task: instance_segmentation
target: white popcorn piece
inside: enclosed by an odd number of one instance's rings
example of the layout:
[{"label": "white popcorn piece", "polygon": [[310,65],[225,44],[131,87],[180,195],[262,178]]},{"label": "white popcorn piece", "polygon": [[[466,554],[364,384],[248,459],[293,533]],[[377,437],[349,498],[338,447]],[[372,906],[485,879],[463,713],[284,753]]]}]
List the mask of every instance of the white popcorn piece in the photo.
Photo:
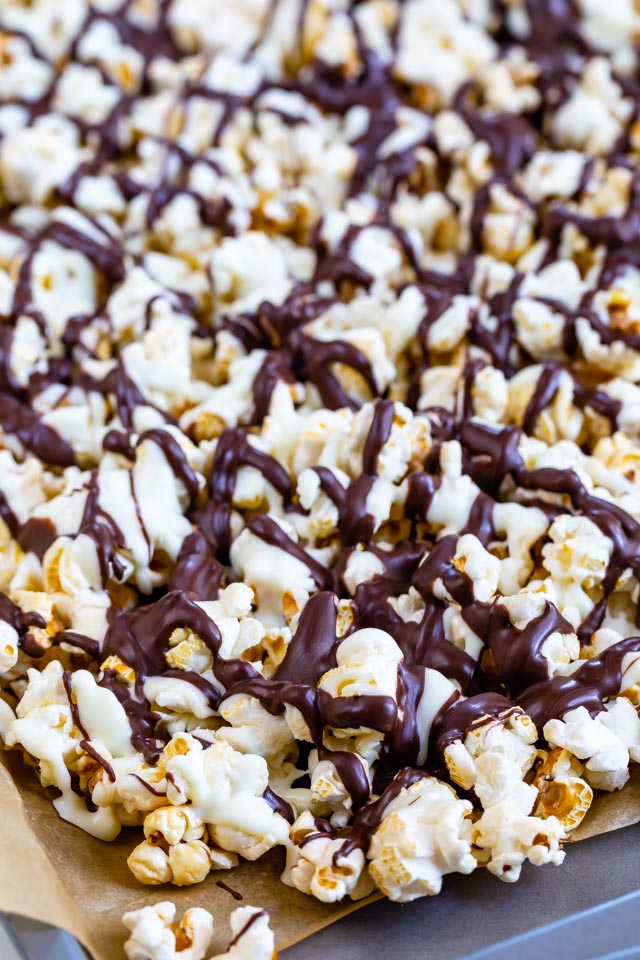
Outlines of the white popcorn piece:
[{"label": "white popcorn piece", "polygon": [[84,160],[85,153],[77,144],[74,128],[64,123],[56,123],[53,118],[46,118],[37,126],[18,130],[3,139],[0,149],[0,173],[7,196],[13,203],[42,203],[49,199],[54,189],[62,184]]},{"label": "white popcorn piece", "polygon": [[[113,809],[103,807],[90,812],[83,799],[73,792],[69,767],[77,755],[76,750],[83,735],[74,725],[71,708],[63,682],[63,670],[59,661],[52,660],[42,672],[32,669],[28,671],[28,686],[16,709],[17,718],[9,724],[4,736],[6,746],[20,745],[38,761],[40,779],[44,786],[55,786],[62,794],[52,802],[60,816],[102,840],[113,840],[120,831],[120,823]],[[110,698],[108,709],[115,714],[120,705],[108,690],[100,690],[100,697]]]},{"label": "white popcorn piece", "polygon": [[355,901],[371,893],[372,885],[366,874],[364,852],[359,848],[340,854],[345,841],[338,838],[332,839],[330,835],[318,834],[313,816],[306,810],[291,826],[292,845],[287,851],[287,864],[282,878],[284,882],[327,903],[337,902],[348,896]]},{"label": "white popcorn piece", "polygon": [[529,811],[536,793],[524,782],[525,774],[532,768],[537,756],[534,744],[537,738],[536,728],[529,718],[519,709],[503,718],[481,724],[471,729],[462,741],[456,741],[445,750],[445,761],[453,781],[467,790],[473,788],[485,809],[506,798]]},{"label": "white popcorn piece", "polygon": [[374,554],[368,551],[362,550],[356,550],[349,557],[343,579],[346,586],[350,594],[354,595],[358,585],[366,582],[383,573],[384,568],[380,559]]},{"label": "white popcorn piece", "polygon": [[184,538],[191,532],[191,525],[184,515],[180,492],[177,488],[176,479],[170,464],[160,446],[155,442],[144,440],[137,446],[136,457],[132,470],[120,468],[114,464],[101,465],[98,482],[100,507],[111,517],[124,536],[126,546],[123,557],[134,562],[133,576],[141,590],[149,592],[169,577],[153,561],[161,553],[176,561]]},{"label": "white popcorn piece", "polygon": [[[562,718],[548,721],[543,730],[546,740],[551,744],[568,750],[581,760],[585,760],[585,778],[593,787],[610,791],[621,788],[628,781],[629,747],[634,746],[635,722],[629,722],[630,711],[636,711],[630,703],[627,709],[624,705],[616,708],[610,717],[607,712],[591,717],[585,707],[579,707],[566,712]],[[629,746],[624,740],[631,740]],[[618,728],[623,736],[618,736]]]},{"label": "white popcorn piece", "polygon": [[450,441],[442,444],[440,456],[441,466],[443,473],[440,485],[431,500],[426,518],[439,529],[439,535],[443,536],[460,531],[467,525],[471,509],[479,491],[477,487],[470,477],[462,474],[462,452],[458,441]]},{"label": "white popcorn piece", "polygon": [[468,330],[473,316],[478,316],[483,313],[486,315],[486,308],[477,297],[458,296],[453,299],[452,306],[445,310],[442,314],[429,329],[427,339],[429,348],[441,352],[450,352],[456,347]]},{"label": "white popcorn piece", "polygon": [[402,81],[425,86],[429,90],[433,89],[441,102],[447,103],[459,86],[479,71],[481,67],[494,58],[495,47],[491,38],[479,27],[463,19],[457,4],[439,0],[435,3],[424,3],[419,0],[411,0],[402,13],[398,54],[395,68]]},{"label": "white popcorn piece", "polygon": [[248,905],[233,910],[230,919],[230,926],[233,937],[228,949],[225,953],[214,956],[209,960],[271,960],[275,955],[275,938],[269,924],[269,914],[264,910]]},{"label": "white popcorn piece", "polygon": [[231,583],[220,592],[217,600],[209,601],[199,601],[198,604],[216,624],[221,635],[220,655],[228,659],[243,654],[246,650],[259,644],[264,637],[265,631],[260,621],[250,616],[254,602],[254,591],[244,583]]},{"label": "white popcorn piece", "polygon": [[290,728],[283,717],[274,716],[264,709],[256,698],[238,694],[234,694],[224,700],[220,708],[220,714],[230,727],[221,727],[217,732],[217,739],[229,743],[237,752],[261,756],[270,761],[274,762],[291,752],[294,743]]},{"label": "white popcorn piece", "polygon": [[385,695],[395,698],[397,693],[397,667],[403,656],[401,650],[391,636],[384,631],[376,628],[366,628],[356,631],[341,641],[337,649],[336,656],[337,666],[320,677],[318,687],[336,697],[370,695]]},{"label": "white popcorn piece", "polygon": [[561,864],[565,855],[560,848],[561,841],[565,838],[565,829],[554,815],[545,819],[526,815],[521,808],[506,801],[501,801],[489,807],[474,826],[473,843],[480,851],[480,856],[489,858],[486,864],[488,870],[506,882],[516,882],[519,878],[523,862],[527,860],[537,866],[547,863]]},{"label": "white popcorn piece", "polygon": [[531,814],[537,801],[538,791],[536,786],[525,781],[525,777],[536,761],[537,753],[535,746],[537,731],[530,719],[519,709],[505,717],[479,725],[470,730],[463,741],[456,741],[445,750],[445,760],[453,781],[466,789],[473,789],[482,805],[483,813],[473,826],[473,842],[480,862],[502,879],[512,882],[518,879],[525,858],[537,865],[548,862],[560,863],[564,856],[559,845],[564,836],[564,827],[554,814],[543,819]]},{"label": "white popcorn piece", "polygon": [[577,191],[584,164],[584,156],[576,150],[553,151],[547,150],[542,150],[537,152],[528,165],[523,174],[523,184],[528,197],[537,202],[553,197],[566,198],[573,196]]},{"label": "white popcorn piece", "polygon": [[496,592],[500,574],[500,561],[485,549],[477,537],[472,534],[466,534],[458,539],[452,563],[455,569],[469,578],[473,587],[473,594],[476,599],[483,602],[489,601]]},{"label": "white popcorn piece", "polygon": [[[234,541],[231,548],[231,559],[234,567],[253,591],[257,607],[256,613],[259,620],[267,626],[284,624],[283,599],[287,592],[305,599],[315,590],[315,583],[307,566],[300,560],[279,548],[268,545],[246,527]],[[278,519],[275,521],[289,533],[285,521]]]},{"label": "white popcorn piece", "polygon": [[18,661],[19,647],[19,639],[18,634],[14,627],[4,621],[0,621],[0,675],[8,673],[12,670]]},{"label": "white popcorn piece", "polygon": [[387,807],[382,820],[371,839],[368,852],[369,872],[377,887],[392,900],[407,902],[421,896],[439,893],[444,875],[451,872],[471,873],[475,868],[476,862],[471,850],[471,803],[458,799],[452,788],[431,777],[425,777],[402,791]]},{"label": "white popcorn piece", "polygon": [[616,139],[622,132],[632,113],[632,102],[624,97],[622,89],[612,77],[609,63],[604,57],[596,57],[587,63],[580,82],[574,89],[570,98],[556,113],[553,124],[553,135],[559,146],[576,148],[596,154],[604,154],[612,147]]},{"label": "white popcorn piece", "polygon": [[200,960],[204,959],[213,936],[214,922],[210,913],[202,908],[194,907],[185,911],[180,921],[176,922],[176,907],[171,901],[162,901],[153,905],[126,912],[121,920],[131,933],[124,946],[128,960]]},{"label": "white popcorn piece", "polygon": [[[268,768],[264,759],[258,755],[238,753],[229,743],[219,740],[206,749],[188,733],[173,737],[174,745],[166,762],[166,770],[172,777],[167,793],[170,802],[180,805],[189,801],[193,812],[206,824],[212,840],[225,850],[253,860],[277,844],[287,842],[289,824],[269,806],[263,795],[268,785]],[[182,752],[173,752],[179,748]]]},{"label": "white popcorn piece", "polygon": [[254,308],[265,299],[278,304],[284,300],[290,289],[285,258],[278,246],[262,233],[248,232],[240,239],[226,239],[212,255],[212,272],[216,293],[227,303],[233,304],[233,310],[240,311]]},{"label": "white popcorn piece", "polygon": [[542,551],[544,565],[551,574],[557,591],[560,612],[567,606],[576,608],[582,620],[594,605],[586,591],[602,582],[606,574],[613,550],[612,542],[591,520],[583,516],[563,515],[556,518],[549,529],[550,543],[545,544]]}]

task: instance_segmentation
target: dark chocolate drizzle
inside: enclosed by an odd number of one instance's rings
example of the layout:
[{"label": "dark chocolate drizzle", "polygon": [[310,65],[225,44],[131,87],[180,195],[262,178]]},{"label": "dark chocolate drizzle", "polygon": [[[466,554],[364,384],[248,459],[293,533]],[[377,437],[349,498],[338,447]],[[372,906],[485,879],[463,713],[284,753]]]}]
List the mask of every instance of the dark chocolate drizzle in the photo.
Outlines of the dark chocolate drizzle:
[{"label": "dark chocolate drizzle", "polygon": [[[424,465],[408,475],[404,515],[411,533],[391,550],[382,549],[366,505],[394,419],[394,403],[382,395],[371,364],[362,351],[345,339],[316,340],[309,326],[333,306],[369,291],[375,278],[350,255],[363,226],[350,223],[335,248],[323,239],[322,222],[310,224],[301,237],[316,253],[312,281],[296,284],[282,304],[261,303],[255,311],[224,317],[216,327],[188,294],[166,290],[171,307],[193,319],[198,336],[215,346],[219,328],[231,333],[246,351],[265,350],[247,418],[220,434],[205,491],[174,437],[162,428],[134,436],[135,410],[151,405],[171,424],[172,416],[152,404],[127,371],[115,344],[112,370],[99,381],[82,369],[84,359],[97,359],[86,333],[92,323],[109,325],[107,299],[125,277],[131,260],[124,242],[86,214],[86,229],[71,225],[53,210],[49,223],[37,232],[17,226],[8,207],[0,227],[22,242],[13,301],[0,327],[0,429],[57,471],[77,462],[72,446],[35,413],[34,400],[52,383],[106,397],[111,417],[102,448],[133,462],[140,442],[156,442],[186,493],[194,531],[185,539],[167,586],[132,610],[111,609],[103,643],[67,630],[51,641],[69,643],[97,661],[116,656],[136,672],[131,685],[109,668],[99,678],[127,710],[134,745],[153,763],[164,745],[143,690],[147,676],[177,677],[198,687],[216,711],[225,697],[239,691],[255,697],[274,715],[290,704],[301,711],[320,760],[331,760],[350,795],[355,818],[342,832],[319,820],[317,833],[343,837],[337,859],[358,847],[364,849],[389,804],[402,790],[433,771],[443,776],[443,751],[473,727],[523,706],[538,726],[580,705],[595,714],[621,689],[623,657],[640,651],[640,639],[626,638],[585,663],[571,676],[550,678],[541,646],[551,633],[573,631],[552,603],[522,630],[515,629],[504,606],[476,601],[470,581],[453,566],[457,536],[438,537],[427,516],[440,482],[437,453],[442,441],[460,440],[465,470],[480,487],[465,529],[490,549],[496,538],[492,509],[510,483],[551,518],[563,510],[587,515],[614,544],[600,596],[577,633],[587,643],[603,621],[609,597],[626,567],[640,578],[640,525],[621,508],[588,492],[572,469],[526,469],[517,449],[522,433],[534,435],[541,415],[554,400],[564,369],[573,377],[573,404],[617,426],[623,406],[602,390],[580,382],[571,365],[582,357],[577,334],[578,320],[588,324],[606,346],[616,343],[640,351],[640,335],[594,307],[593,292],[575,310],[558,301],[539,299],[563,318],[563,362],[544,364],[521,423],[498,430],[474,421],[474,384],[489,362],[510,377],[533,360],[519,341],[512,313],[524,279],[517,271],[506,290],[487,299],[493,323],[471,310],[456,409],[437,406],[421,412],[430,421],[434,449]],[[405,354],[408,405],[419,407],[421,374],[437,361],[428,346],[428,331],[459,295],[470,293],[476,259],[485,248],[484,226],[494,184],[502,185],[534,213],[536,237],[546,242],[551,263],[566,225],[576,227],[591,249],[605,248],[598,286],[605,290],[627,265],[640,266],[640,176],[634,171],[629,208],[618,216],[590,217],[579,210],[596,164],[587,159],[574,197],[532,205],[518,187],[518,174],[544,140],[549,114],[567,100],[591,51],[582,33],[575,0],[528,0],[525,36],[513,35],[504,0],[494,0],[495,36],[504,53],[519,44],[535,66],[543,107],[523,117],[489,109],[477,82],[463,84],[450,106],[490,149],[492,177],[476,191],[469,220],[470,249],[460,249],[451,274],[424,269],[412,237],[394,222],[392,203],[400,190],[448,192],[453,167],[433,138],[386,157],[380,147],[398,127],[398,110],[406,104],[422,109],[393,71],[403,11],[388,31],[392,55],[388,63],[367,47],[355,4],[347,11],[358,55],[354,69],[303,59],[307,4],[302,0],[288,79],[279,86],[265,81],[248,97],[210,90],[199,80],[184,83],[182,101],[205,97],[223,108],[210,145],[219,147],[239,110],[262,111],[260,98],[271,89],[295,90],[326,114],[341,117],[354,106],[368,109],[368,123],[352,144],[356,160],[346,195],[368,194],[376,201],[371,223],[386,230],[402,253],[404,276],[422,292],[426,310],[414,342]],[[250,440],[268,416],[277,383],[312,386],[325,408],[358,410],[362,400],[348,392],[338,372],[345,367],[358,375],[374,406],[360,473],[344,488],[330,468],[315,466],[322,489],[338,509],[338,557],[330,569],[312,557],[307,543],[295,541],[270,517],[258,512],[245,521],[252,534],[303,563],[318,591],[305,605],[284,659],[270,680],[247,661],[220,657],[220,630],[195,601],[213,600],[229,575],[230,525],[237,474],[245,466],[258,470],[280,497],[285,510],[299,509],[289,471]],[[164,157],[158,181],[147,185],[131,175],[137,152],[121,135],[137,99],[153,90],[150,68],[156,57],[177,60],[193,51],[180,49],[171,25],[169,0],[160,0],[155,24],[148,30],[130,17],[130,1],[108,13],[91,8],[64,60],[80,58],[80,40],[96,22],[108,22],[145,60],[138,91],[120,95],[107,120],[98,126],[71,119],[89,156],[58,190],[53,204],[73,203],[84,177],[108,173],[127,201],[141,197],[146,228],[152,233],[166,205],[181,195],[194,199],[200,221],[219,237],[234,233],[231,202],[223,195],[202,197],[189,184],[189,173],[198,162],[223,173],[216,159],[161,137],[153,138]],[[45,318],[35,307],[31,274],[36,252],[49,243],[84,254],[96,269],[98,304],[95,316],[71,316],[54,355],[43,357],[25,385],[17,383],[11,368],[12,333],[20,316],[30,317],[50,340]],[[317,687],[321,676],[336,665],[338,599],[348,599],[343,577],[351,551],[363,547],[377,556],[384,572],[357,587],[351,602],[355,629],[372,626],[387,630],[403,652],[395,696],[332,697]],[[80,531],[95,541],[104,586],[123,578],[124,534],[100,505],[99,473],[92,471]],[[323,727],[371,727],[384,737],[372,791],[357,755],[324,747]],[[424,769],[417,769],[420,740],[416,711],[425,686],[425,668],[437,669],[460,687],[434,719]],[[447,640],[436,582],[442,583],[492,657],[490,670]],[[191,671],[169,670],[166,655],[174,629],[194,630],[212,652],[214,682]],[[20,525],[5,497],[0,497],[0,514],[23,549],[42,557],[57,535],[49,520],[32,518]],[[24,654],[36,658],[44,652],[29,630],[47,626],[40,614],[25,613],[0,593],[0,618],[16,628]],[[420,622],[404,621],[389,602],[412,587],[420,594],[425,608]],[[55,82],[41,98],[18,100],[32,122],[52,109]],[[628,129],[603,164],[633,166]],[[291,823],[292,807],[268,788],[263,799]],[[634,120],[640,105],[637,77],[615,77],[634,102]],[[434,171],[423,175],[417,153],[423,147],[434,153]],[[267,36],[278,0],[272,0],[253,49]],[[114,780],[113,770],[84,737],[82,747]],[[83,733],[67,670],[63,678],[74,720]],[[275,110],[282,123],[295,128],[300,118]],[[548,502],[544,494],[562,497],[562,505]],[[27,36],[34,57],[44,58]],[[145,313],[150,325],[153,298]]]}]

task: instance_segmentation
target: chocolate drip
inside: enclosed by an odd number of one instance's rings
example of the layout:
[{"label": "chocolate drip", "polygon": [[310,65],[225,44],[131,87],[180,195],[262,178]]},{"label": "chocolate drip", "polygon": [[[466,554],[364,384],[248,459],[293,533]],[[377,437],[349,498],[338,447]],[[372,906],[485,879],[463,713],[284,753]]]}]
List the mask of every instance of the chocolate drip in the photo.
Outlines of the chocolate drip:
[{"label": "chocolate drip", "polygon": [[312,578],[320,589],[331,587],[331,577],[326,568],[316,560],[300,546],[291,539],[273,519],[265,515],[258,515],[251,518],[247,523],[247,528],[256,536],[269,545],[284,551],[307,567]]},{"label": "chocolate drip", "polygon": [[536,133],[530,122],[525,117],[509,113],[494,113],[484,109],[472,108],[468,104],[472,88],[469,83],[459,90],[454,102],[455,109],[478,140],[484,140],[489,144],[495,173],[501,179],[510,177],[525,166],[536,151]]},{"label": "chocolate drip", "polygon": [[69,705],[72,719],[75,726],[81,733],[85,742],[91,739],[82,723],[78,707],[76,702],[73,697],[72,680],[72,672],[66,669],[62,674],[63,684]]},{"label": "chocolate drip", "polygon": [[253,384],[254,410],[251,420],[251,425],[260,425],[268,413],[273,392],[278,382],[294,383],[295,379],[291,370],[287,364],[286,358],[277,352],[269,351],[265,358]]},{"label": "chocolate drip", "polygon": [[154,736],[155,728],[161,717],[151,711],[146,700],[136,699],[128,688],[119,679],[117,674],[111,670],[105,670],[99,684],[111,691],[116,697],[126,712],[128,721],[131,728],[131,744],[142,753],[147,763],[155,764],[159,757],[164,743]]},{"label": "chocolate drip", "polygon": [[162,675],[168,670],[165,655],[171,634],[178,628],[188,627],[202,639],[213,653],[217,652],[221,641],[219,629],[203,610],[185,595],[174,591],[167,594],[157,602],[124,613],[113,608],[109,612],[109,625],[103,643],[103,652],[105,656],[113,655],[119,657],[135,670],[137,690],[146,677]]},{"label": "chocolate drip", "polygon": [[200,531],[196,531],[185,538],[175,567],[171,575],[168,586],[169,591],[177,591],[185,593],[192,600],[211,600],[217,597],[221,580],[225,569],[215,558],[212,553],[210,543]]},{"label": "chocolate drip", "polygon": [[373,535],[375,524],[375,519],[367,510],[367,499],[374,483],[374,477],[363,475],[352,480],[347,488],[343,487],[332,471],[324,467],[313,467],[319,478],[321,489],[333,502],[338,507],[339,520],[338,524],[343,542],[347,546],[352,546],[360,542],[368,542]]},{"label": "chocolate drip", "polygon": [[[137,774],[132,774],[134,777],[148,792],[157,797],[166,797],[166,794],[161,792],[157,790],[150,784],[145,780]],[[170,778],[168,774],[167,779]]]},{"label": "chocolate drip", "polygon": [[124,575],[125,567],[117,555],[117,549],[125,546],[125,540],[123,534],[112,517],[101,508],[99,502],[99,485],[97,472],[93,471],[91,475],[87,497],[79,532],[88,536],[93,540],[97,551],[103,585],[107,583],[112,571],[114,576],[119,579]]},{"label": "chocolate drip", "polygon": [[230,887],[222,881],[216,881],[216,885],[228,893],[237,901],[241,901],[243,898],[241,894]]},{"label": "chocolate drip", "polygon": [[539,417],[543,410],[550,405],[559,386],[562,372],[560,368],[545,365],[539,378],[534,392],[526,408],[523,420],[523,429],[528,434],[533,434]]},{"label": "chocolate drip", "polygon": [[116,782],[116,775],[114,769],[108,762],[92,745],[89,740],[85,739],[80,741],[80,747],[96,762],[103,768],[109,780],[114,783]]},{"label": "chocolate drip", "polygon": [[563,717],[568,711],[584,706],[592,716],[603,710],[605,701],[621,692],[623,681],[623,660],[629,654],[640,652],[640,637],[630,637],[616,643],[597,656],[587,661],[569,677],[554,677],[531,687],[523,693],[520,699],[521,706],[541,730],[544,724],[550,719]]},{"label": "chocolate drip", "polygon": [[135,451],[128,433],[123,431],[112,429],[103,437],[102,446],[104,451],[114,453],[122,456],[131,461],[135,461]]},{"label": "chocolate drip", "polygon": [[28,520],[15,531],[20,546],[26,552],[33,552],[41,561],[49,547],[57,537],[58,533],[53,523],[46,518],[32,518]]},{"label": "chocolate drip", "polygon": [[317,822],[318,832],[307,835],[300,844],[302,846],[324,835],[343,839],[343,842],[333,857],[334,866],[338,866],[341,859],[345,858],[357,848],[367,852],[371,837],[381,822],[390,804],[401,794],[402,790],[425,778],[427,774],[423,771],[405,767],[399,771],[380,797],[362,807],[357,813],[352,823],[348,827],[338,830],[333,830],[326,820]]},{"label": "chocolate drip", "polygon": [[479,694],[464,700],[460,699],[449,704],[434,721],[430,736],[430,742],[436,762],[440,762],[447,747],[458,740],[463,740],[468,731],[493,719],[512,713],[515,709],[512,702],[499,693],[490,692]]},{"label": "chocolate drip", "polygon": [[[523,429],[528,434],[533,434],[538,419],[543,410],[550,405],[560,384],[563,368],[548,364],[545,365],[536,385],[535,390],[527,406],[523,420]],[[574,380],[574,403],[584,409],[589,406],[595,411],[609,420],[615,429],[622,404],[609,396],[601,390],[587,389]]]},{"label": "chocolate drip", "polygon": [[567,495],[574,509],[591,519],[612,542],[613,554],[602,586],[604,598],[594,609],[578,632],[582,641],[588,641],[601,622],[606,610],[606,598],[614,588],[620,575],[626,567],[631,567],[637,577],[640,570],[640,525],[627,513],[615,504],[589,494],[576,473],[570,469],[541,468],[527,471],[518,452],[519,431],[514,427],[499,431],[477,424],[465,424],[460,432],[467,451],[465,465],[475,481],[489,491],[495,490],[507,474],[511,474],[518,485],[526,489],[540,489],[551,493]]},{"label": "chocolate drip", "polygon": [[552,633],[573,634],[573,627],[560,614],[553,604],[548,602],[543,613],[529,622],[524,628],[517,630],[511,624],[507,610],[498,603],[490,605],[472,604],[462,610],[463,617],[477,635],[487,637],[489,647],[493,653],[497,675],[511,698],[517,697],[532,684],[548,678],[548,663],[542,652],[542,646]]},{"label": "chocolate drip", "polygon": [[334,594],[329,592],[321,592],[310,598],[305,605],[300,615],[295,633],[287,649],[285,657],[274,675],[274,680],[291,682],[297,684],[316,685],[321,676],[336,665],[337,627],[337,608]]},{"label": "chocolate drip", "polygon": [[278,813],[291,824],[295,821],[295,814],[293,809],[290,804],[273,792],[270,787],[267,787],[263,795],[263,797],[274,811]]},{"label": "chocolate drip", "polygon": [[140,434],[136,447],[145,441],[152,441],[161,449],[175,476],[184,486],[192,502],[198,494],[199,488],[199,482],[196,474],[189,464],[185,455],[174,436],[166,430],[160,429],[152,429]]},{"label": "chocolate drip", "polygon": [[0,591],[0,620],[9,624],[16,632],[20,639],[20,646],[28,656],[37,658],[43,655],[45,651],[36,641],[33,635],[29,632],[31,627],[36,627],[42,629],[46,629],[46,621],[42,615],[35,612],[24,612],[15,604],[9,598],[6,594]]},{"label": "chocolate drip", "polygon": [[365,443],[363,454],[363,472],[368,475],[378,475],[377,461],[382,449],[390,436],[393,423],[395,406],[392,401],[380,401],[374,405],[372,421]]},{"label": "chocolate drip", "polygon": [[147,406],[147,402],[141,391],[127,373],[123,362],[120,360],[113,369],[100,384],[95,384],[103,393],[114,395],[117,414],[126,430],[131,430],[133,426],[133,414],[137,406]]},{"label": "chocolate drip", "polygon": [[239,932],[234,936],[229,945],[229,949],[237,944],[240,939],[246,934],[253,924],[257,922],[257,920],[268,915],[265,910],[259,910],[250,917],[248,921],[243,926]]},{"label": "chocolate drip", "polygon": [[66,468],[74,464],[74,453],[71,445],[58,434],[55,430],[43,423],[33,411],[11,396],[5,394],[0,396],[0,427],[4,432],[16,436],[27,450],[46,463]]},{"label": "chocolate drip", "polygon": [[[346,392],[332,368],[334,364],[346,365],[360,374],[375,397],[378,392],[375,377],[369,360],[358,348],[346,340],[316,340],[302,329],[316,319],[333,305],[334,299],[319,297],[309,285],[298,284],[281,306],[266,302],[260,305],[256,313],[226,319],[225,325],[244,345],[246,349],[278,349],[279,361],[269,361],[267,381],[263,393],[260,387],[258,395],[259,407],[253,419],[258,420],[257,412],[262,412],[275,378],[284,380],[284,371],[288,369],[290,381],[311,382],[319,392],[323,405],[330,409],[346,407],[356,410],[361,404]],[[328,259],[321,267],[322,278],[339,283],[343,274]],[[315,280],[322,279],[318,273]]]},{"label": "chocolate drip", "polygon": [[54,644],[59,644],[63,642],[78,648],[88,655],[93,659],[97,659],[100,652],[100,645],[96,640],[74,631],[65,630],[58,633],[53,640]]},{"label": "chocolate drip", "polygon": [[232,497],[239,469],[244,466],[251,466],[258,470],[280,494],[285,502],[289,502],[293,492],[291,481],[285,469],[277,460],[250,443],[246,430],[239,428],[230,428],[222,432],[218,440],[211,475],[209,490],[211,498],[229,502]]}]

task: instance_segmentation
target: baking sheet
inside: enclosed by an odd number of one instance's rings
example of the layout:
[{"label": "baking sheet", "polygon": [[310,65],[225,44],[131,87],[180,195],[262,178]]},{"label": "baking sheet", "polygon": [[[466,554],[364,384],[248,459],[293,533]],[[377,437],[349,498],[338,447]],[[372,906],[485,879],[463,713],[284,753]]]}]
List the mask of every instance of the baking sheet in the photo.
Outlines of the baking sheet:
[{"label": "baking sheet", "polygon": [[[20,914],[67,929],[81,941],[97,960],[112,960],[121,955],[127,932],[121,923],[122,912],[167,898],[177,903],[179,912],[196,903],[209,909],[217,922],[213,950],[221,950],[229,940],[228,916],[239,903],[215,882],[221,879],[242,895],[244,904],[260,905],[270,912],[279,950],[305,938],[376,898],[344,905],[326,905],[283,885],[279,878],[283,865],[282,855],[276,851],[255,863],[244,862],[236,869],[213,874],[198,888],[144,887],[133,878],[126,864],[127,856],[139,838],[139,830],[125,830],[113,844],[100,842],[60,819],[33,772],[25,766],[19,752],[0,753],[0,880],[0,909],[8,913]],[[640,770],[636,768],[625,790],[612,795],[600,795],[574,837],[579,840],[640,821]]]}]

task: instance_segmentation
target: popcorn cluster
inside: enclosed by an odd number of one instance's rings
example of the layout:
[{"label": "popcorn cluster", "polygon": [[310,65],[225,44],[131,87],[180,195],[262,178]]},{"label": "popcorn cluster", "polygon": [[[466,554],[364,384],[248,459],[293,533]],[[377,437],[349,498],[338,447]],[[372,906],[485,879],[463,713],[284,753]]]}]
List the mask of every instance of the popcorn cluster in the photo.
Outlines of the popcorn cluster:
[{"label": "popcorn cluster", "polygon": [[[280,846],[286,852],[284,882],[329,903],[377,889],[399,901],[439,892],[445,874],[484,866],[504,880],[516,880],[524,863],[561,862],[562,842],[588,811],[595,790],[619,790],[640,757],[640,586],[640,323],[638,14],[623,2],[609,18],[593,0],[564,4],[446,0],[66,0],[6,0],[0,9],[0,725],[5,747],[24,751],[62,817],[107,841],[127,825],[141,828],[128,865],[141,883],[188,885]],[[212,921],[195,907],[176,925],[171,904],[127,914],[130,958],[204,957]],[[229,957],[256,956],[274,949],[264,921],[238,911]]]},{"label": "popcorn cluster", "polygon": [[[213,917],[206,909],[196,907],[186,910],[179,922],[175,921],[176,907],[170,900],[125,913],[122,920],[131,933],[125,944],[125,952],[128,960],[204,960],[213,937],[214,925]],[[222,954],[210,956],[208,960],[271,960],[274,956],[274,936],[269,926],[268,916],[263,910],[249,906],[242,906],[232,912],[230,919],[232,938],[228,950]]]}]

